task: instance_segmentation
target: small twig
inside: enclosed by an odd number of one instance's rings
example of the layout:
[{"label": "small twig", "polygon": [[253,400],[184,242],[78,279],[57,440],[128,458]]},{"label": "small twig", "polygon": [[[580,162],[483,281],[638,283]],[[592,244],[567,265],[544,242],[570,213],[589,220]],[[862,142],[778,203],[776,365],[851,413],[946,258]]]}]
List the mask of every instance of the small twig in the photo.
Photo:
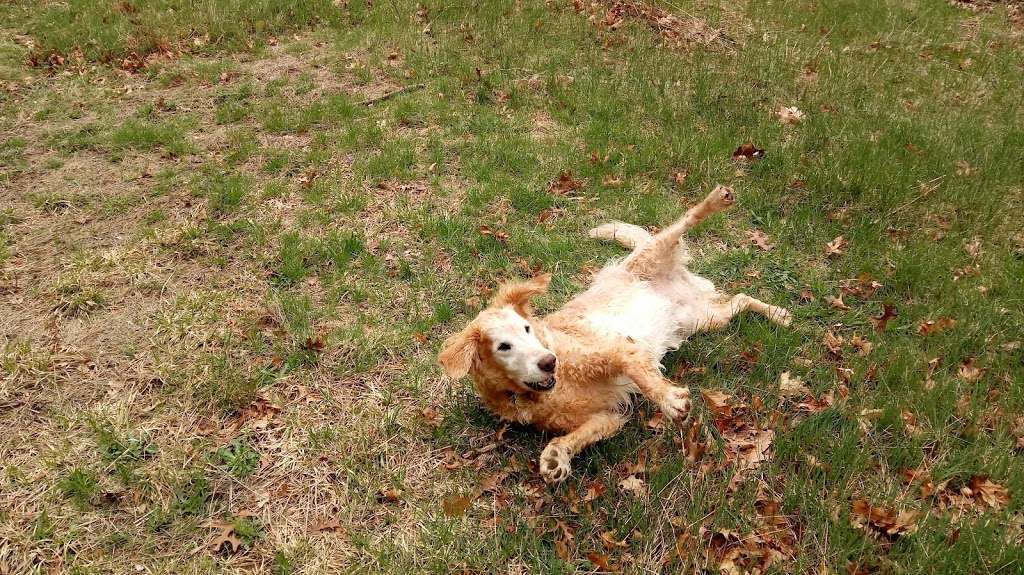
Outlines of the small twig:
[{"label": "small twig", "polygon": [[406,86],[379,96],[362,101],[360,105],[370,106],[384,101],[401,94],[412,92],[424,88],[425,84],[420,83]]},{"label": "small twig", "polygon": [[[889,212],[884,218],[887,219],[891,218],[896,214],[933,192],[940,187],[941,181],[947,176],[941,175],[922,184],[922,191],[919,195],[902,205]],[[873,219],[872,224],[878,224],[883,218],[881,217]]]}]

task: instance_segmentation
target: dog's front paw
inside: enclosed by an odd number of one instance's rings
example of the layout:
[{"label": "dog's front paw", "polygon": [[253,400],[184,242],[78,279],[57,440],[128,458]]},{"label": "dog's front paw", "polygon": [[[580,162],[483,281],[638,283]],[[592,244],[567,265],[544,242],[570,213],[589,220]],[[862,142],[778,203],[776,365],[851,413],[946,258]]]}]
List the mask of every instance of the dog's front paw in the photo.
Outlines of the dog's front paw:
[{"label": "dog's front paw", "polygon": [[564,447],[553,442],[548,444],[541,454],[540,459],[540,472],[545,482],[549,484],[556,484],[565,480],[571,473],[570,461],[571,457],[570,452]]},{"label": "dog's front paw", "polygon": [[691,403],[689,388],[683,387],[669,386],[664,399],[659,404],[659,406],[666,417],[672,420],[681,419],[685,419],[689,414]]}]

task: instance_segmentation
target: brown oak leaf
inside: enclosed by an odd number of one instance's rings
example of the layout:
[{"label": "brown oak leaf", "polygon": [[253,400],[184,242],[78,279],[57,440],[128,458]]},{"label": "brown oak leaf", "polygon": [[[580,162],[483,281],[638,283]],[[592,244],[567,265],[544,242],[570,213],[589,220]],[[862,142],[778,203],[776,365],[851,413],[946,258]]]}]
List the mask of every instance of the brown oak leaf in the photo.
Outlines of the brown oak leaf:
[{"label": "brown oak leaf", "polygon": [[830,307],[835,309],[844,310],[850,310],[851,308],[846,304],[844,302],[841,293],[838,297],[834,297],[828,296],[825,298]]},{"label": "brown oak leaf", "polygon": [[852,519],[855,526],[868,532],[893,538],[914,533],[918,527],[917,522],[922,514],[917,511],[910,510],[897,513],[893,508],[870,505],[865,499],[857,499],[852,504]]},{"label": "brown oak leaf", "polygon": [[957,320],[947,317],[941,317],[935,320],[930,320],[922,321],[918,326],[917,332],[919,335],[926,336],[952,328],[957,324]]},{"label": "brown oak leaf", "polygon": [[826,243],[825,253],[826,257],[835,257],[843,255],[848,244],[848,242],[843,235],[839,235],[831,241]]},{"label": "brown oak leaf", "polygon": [[968,382],[975,382],[981,379],[987,370],[987,368],[980,368],[975,365],[975,358],[969,358],[964,360],[959,367],[958,374],[960,378]]},{"label": "brown oak leaf", "polygon": [[883,306],[883,311],[881,315],[877,317],[871,317],[872,323],[874,324],[876,332],[884,332],[889,321],[898,316],[894,305],[886,302]]},{"label": "brown oak leaf", "polygon": [[739,160],[748,161],[756,159],[762,159],[765,155],[765,150],[757,147],[751,143],[748,142],[741,145],[733,152],[732,157],[735,160]]},{"label": "brown oak leaf", "polygon": [[764,251],[770,251],[775,246],[770,240],[769,236],[760,230],[748,230],[746,233],[748,240],[754,245]]},{"label": "brown oak leaf", "polygon": [[548,191],[554,195],[563,196],[569,195],[584,187],[584,182],[580,180],[575,179],[571,171],[562,171],[558,177],[549,184]]}]

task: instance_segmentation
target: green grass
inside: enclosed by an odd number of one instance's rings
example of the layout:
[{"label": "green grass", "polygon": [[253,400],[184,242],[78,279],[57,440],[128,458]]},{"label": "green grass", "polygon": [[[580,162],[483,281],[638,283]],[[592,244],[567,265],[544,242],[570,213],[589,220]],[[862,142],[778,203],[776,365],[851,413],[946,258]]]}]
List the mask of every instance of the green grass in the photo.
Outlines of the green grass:
[{"label": "green grass", "polygon": [[118,3],[97,2],[92,0],[74,0],[68,3],[57,3],[41,6],[29,2],[15,3],[5,9],[5,20],[20,23],[39,42],[35,52],[44,63],[52,52],[69,57],[78,49],[86,59],[120,65],[121,59],[133,53],[144,56],[151,53],[182,49],[204,52],[217,48],[245,48],[266,43],[270,37],[319,23],[339,25],[346,14],[326,0],[318,0],[297,4],[280,0],[259,0],[255,2],[204,0],[199,2],[176,0],[135,0]]},{"label": "green grass", "polygon": [[230,444],[216,451],[214,457],[219,466],[235,477],[243,479],[253,474],[258,468],[260,459],[259,455],[245,439],[237,439]]},{"label": "green grass", "polygon": [[[576,572],[594,570],[587,554],[597,551],[632,573],[717,572],[711,532],[731,532],[748,543],[769,494],[795,533],[792,550],[767,572],[1010,573],[1021,566],[1021,463],[1024,291],[1024,169],[1012,153],[1023,145],[1019,12],[1005,4],[973,12],[945,2],[659,2],[683,21],[698,16],[729,39],[675,46],[640,18],[609,29],[606,8],[578,13],[571,2],[332,2],[134,1],[5,4],[0,25],[13,32],[0,42],[0,220],[0,359],[1,458],[0,532],[14,571],[128,572],[140,564],[157,573],[246,571],[267,564],[272,572]],[[693,268],[729,293],[743,292],[795,312],[789,330],[746,315],[717,333],[698,334],[664,359],[667,375],[694,390],[720,390],[760,409],[757,420],[776,432],[769,459],[740,481],[725,460],[726,439],[701,399],[693,406],[709,444],[702,468],[685,461],[677,431],[648,428],[655,408],[643,399],[623,433],[581,453],[565,486],[544,487],[533,464],[549,435],[515,425],[496,440],[500,424],[482,408],[469,383],[444,380],[434,360],[440,342],[475,314],[499,281],[545,269],[555,276],[539,310],[553,310],[586,285],[589,270],[624,251],[586,239],[586,229],[609,218],[662,227],[719,182],[737,188],[739,206],[692,231]],[[961,514],[903,479],[906,469],[922,469],[954,494],[982,475],[1009,489],[1010,501],[995,508],[972,504]],[[923,512],[916,533],[889,538],[853,526],[852,502],[863,497],[880,506]],[[816,394],[849,395],[821,412],[808,415],[778,393],[779,375],[788,370]],[[505,472],[499,487],[475,497],[463,513],[445,513],[445,500],[475,494],[482,480]],[[221,517],[243,543],[237,552],[210,549]],[[640,458],[649,495],[638,497],[618,486]],[[549,185],[565,170],[584,183],[574,198],[552,194]],[[746,141],[766,150],[765,158],[741,165],[730,157]],[[119,69],[127,56],[166,50],[133,74]],[[887,303],[899,313],[881,333],[871,323]],[[776,113],[783,106],[803,110],[803,122],[783,125]],[[837,359],[822,342],[828,331],[848,342]],[[415,83],[424,86],[368,106],[362,102]],[[828,257],[824,246],[841,234],[848,243],[842,255]],[[921,323],[957,319],[953,326],[922,336]],[[767,233],[771,251],[751,246],[746,231]],[[960,366],[972,359],[984,372],[964,378]],[[861,355],[848,343],[857,335],[873,345]],[[840,294],[849,310],[829,305]]]},{"label": "green grass", "polygon": [[149,123],[133,119],[126,122],[114,130],[110,137],[112,149],[115,153],[130,150],[149,151],[159,149],[171,157],[186,155],[192,151],[192,147],[179,126],[169,123]]},{"label": "green grass", "polygon": [[107,302],[106,296],[100,289],[73,281],[69,281],[56,286],[56,303],[53,307],[53,311],[59,314],[70,317],[86,315],[103,307]]},{"label": "green grass", "polygon": [[59,491],[67,498],[79,506],[84,508],[93,502],[98,491],[98,481],[96,475],[91,471],[80,469],[74,469],[60,480],[58,484]]}]

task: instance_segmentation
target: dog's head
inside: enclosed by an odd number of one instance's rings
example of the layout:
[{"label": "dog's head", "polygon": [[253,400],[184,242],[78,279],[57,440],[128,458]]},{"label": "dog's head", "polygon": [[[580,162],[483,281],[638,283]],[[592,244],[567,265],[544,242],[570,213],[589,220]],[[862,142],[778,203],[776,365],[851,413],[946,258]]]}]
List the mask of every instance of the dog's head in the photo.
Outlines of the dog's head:
[{"label": "dog's head", "polygon": [[514,282],[503,285],[489,306],[484,310],[463,329],[446,340],[439,355],[439,361],[449,376],[458,379],[472,372],[477,380],[500,391],[515,393],[551,391],[555,384],[556,357],[538,338],[538,333],[531,324],[533,320],[530,304],[532,298],[547,291],[551,275],[545,274],[524,282]]}]

